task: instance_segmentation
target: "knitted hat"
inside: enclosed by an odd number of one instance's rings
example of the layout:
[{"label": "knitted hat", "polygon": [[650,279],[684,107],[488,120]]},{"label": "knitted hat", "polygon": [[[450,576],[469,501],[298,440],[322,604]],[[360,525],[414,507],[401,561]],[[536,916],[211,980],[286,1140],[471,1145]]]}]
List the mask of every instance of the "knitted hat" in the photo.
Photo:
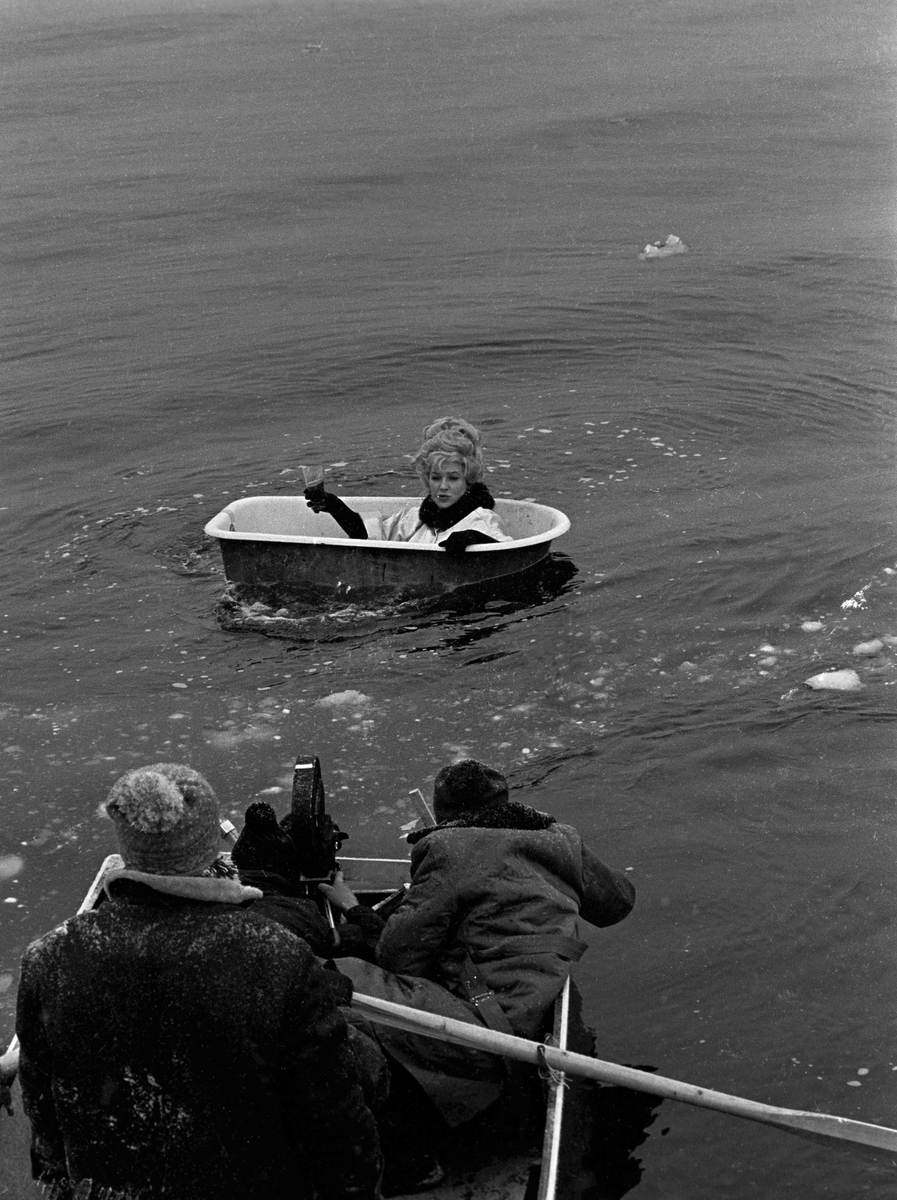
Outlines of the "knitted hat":
[{"label": "knitted hat", "polygon": [[202,775],[185,765],[162,763],[129,771],[116,781],[107,799],[106,810],[114,824],[122,856],[127,868],[159,875],[199,875],[209,866],[219,852],[221,835],[217,800],[209,784]]},{"label": "knitted hat", "polygon": [[434,785],[434,805],[438,821],[450,820],[462,814],[508,800],[508,788],[506,779],[501,773],[475,760],[467,759],[442,769],[436,777]]}]

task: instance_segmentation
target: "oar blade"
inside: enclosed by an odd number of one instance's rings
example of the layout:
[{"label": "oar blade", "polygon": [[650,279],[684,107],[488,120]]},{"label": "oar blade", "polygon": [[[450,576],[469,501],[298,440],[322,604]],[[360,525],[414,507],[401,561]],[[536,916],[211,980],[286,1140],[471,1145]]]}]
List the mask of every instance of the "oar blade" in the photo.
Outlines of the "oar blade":
[{"label": "oar blade", "polygon": [[846,1141],[878,1151],[886,1151],[897,1162],[897,1130],[827,1114],[793,1110],[772,1110],[782,1114],[780,1119],[774,1122],[783,1128],[817,1142],[829,1143],[831,1139]]}]

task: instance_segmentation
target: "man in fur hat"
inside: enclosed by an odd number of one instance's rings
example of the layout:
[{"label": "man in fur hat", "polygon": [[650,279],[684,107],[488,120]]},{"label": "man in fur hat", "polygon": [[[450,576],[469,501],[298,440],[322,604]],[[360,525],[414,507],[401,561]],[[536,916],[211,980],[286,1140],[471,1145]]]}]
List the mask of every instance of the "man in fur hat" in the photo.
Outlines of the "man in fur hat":
[{"label": "man in fur hat", "polygon": [[244,906],[262,893],[242,885],[219,864],[220,829],[217,801],[206,779],[185,765],[158,764],[130,771],[115,783],[105,806],[115,828],[125,866],[106,877],[106,897],[98,908],[74,917],[27,947],[23,962],[17,1016],[23,1101],[32,1125],[32,1167],[50,1197],[84,1200],[341,1200],[377,1197],[382,1164],[376,1127],[329,979],[303,940]]},{"label": "man in fur hat", "polygon": [[[542,812],[510,800],[505,776],[480,762],[466,760],[442,769],[436,777],[433,798],[437,825],[407,835],[412,845],[411,886],[402,904],[386,923],[377,945],[377,965],[351,958],[339,959],[338,969],[350,976],[356,991],[529,1038],[540,1035],[552,1004],[586,945],[578,938],[578,918],[603,928],[624,919],[634,904],[634,889],[625,875],[606,866],[584,843],[575,829]],[[378,1027],[380,1043],[418,1079],[451,1126],[470,1118],[499,1095],[504,1078],[496,1058],[400,1031]],[[337,886],[321,885],[322,892],[346,911],[357,902],[349,889],[337,880]]]}]

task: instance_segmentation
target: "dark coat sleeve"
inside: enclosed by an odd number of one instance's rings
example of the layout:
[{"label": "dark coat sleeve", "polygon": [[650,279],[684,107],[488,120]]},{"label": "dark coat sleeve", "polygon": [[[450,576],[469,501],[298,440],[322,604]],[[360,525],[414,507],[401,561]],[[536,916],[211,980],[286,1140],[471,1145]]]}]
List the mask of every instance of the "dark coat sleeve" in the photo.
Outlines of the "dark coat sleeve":
[{"label": "dark coat sleeve", "polygon": [[35,946],[30,946],[23,958],[17,1004],[16,1028],[20,1043],[19,1078],[22,1090],[24,1109],[32,1127],[31,1160],[33,1177],[56,1187],[61,1200],[70,1194],[63,1141],[57,1117],[52,1088],[53,1062],[49,1043],[41,1016],[40,989],[41,970],[39,954]]},{"label": "dark coat sleeve", "polygon": [[613,925],[626,917],[633,907],[635,899],[635,889],[625,874],[606,865],[587,847],[583,846],[582,856],[583,872],[583,894],[580,911],[581,918],[596,926],[603,927]]},{"label": "dark coat sleeve", "polygon": [[378,913],[360,903],[345,913],[346,920],[340,927],[341,946],[334,956],[345,955],[361,958],[371,962],[376,962],[377,947],[386,922]]},{"label": "dark coat sleeve", "polygon": [[429,978],[433,978],[442,959],[442,952],[456,918],[460,901],[458,876],[450,861],[450,855],[445,846],[434,839],[429,838],[414,851],[412,885],[400,907],[387,921],[377,947],[377,962],[386,970]]},{"label": "dark coat sleeve", "polygon": [[[263,898],[252,903],[252,912],[276,922],[305,940],[318,958],[358,957],[371,962],[375,962],[375,949],[385,922],[375,912],[363,905],[358,905],[346,914],[346,921],[339,924],[339,942],[335,942],[332,930],[314,900],[288,896],[275,891],[265,891]],[[241,880],[255,882],[250,875],[244,875]]]},{"label": "dark coat sleeve", "polygon": [[[273,920],[304,940],[318,957],[330,957],[333,948],[331,932],[328,923],[313,900],[288,896],[275,891],[266,891],[262,898],[253,902],[250,910],[253,914]],[[241,881],[246,882],[251,876],[241,876]]]},{"label": "dark coat sleeve", "polygon": [[[353,510],[339,497],[332,493],[324,492],[321,506],[339,525],[350,539],[367,540],[368,536],[363,518]],[[309,500],[309,493],[315,489],[306,489],[305,496]],[[321,511],[316,506],[315,511]]]}]

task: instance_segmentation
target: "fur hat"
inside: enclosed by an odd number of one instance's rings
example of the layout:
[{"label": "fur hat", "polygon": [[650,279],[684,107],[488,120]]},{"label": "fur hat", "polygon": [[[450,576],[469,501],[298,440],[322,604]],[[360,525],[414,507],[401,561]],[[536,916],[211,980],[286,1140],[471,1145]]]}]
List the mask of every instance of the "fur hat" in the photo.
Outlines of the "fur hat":
[{"label": "fur hat", "polygon": [[212,788],[202,775],[186,765],[160,763],[126,772],[113,786],[106,801],[106,810],[114,824],[122,856],[127,868],[159,875],[200,875],[219,853],[221,836],[218,803]]},{"label": "fur hat", "polygon": [[459,815],[507,801],[508,797],[507,781],[501,773],[475,760],[466,759],[442,769],[436,777],[434,785],[434,805],[438,821],[451,820]]}]

